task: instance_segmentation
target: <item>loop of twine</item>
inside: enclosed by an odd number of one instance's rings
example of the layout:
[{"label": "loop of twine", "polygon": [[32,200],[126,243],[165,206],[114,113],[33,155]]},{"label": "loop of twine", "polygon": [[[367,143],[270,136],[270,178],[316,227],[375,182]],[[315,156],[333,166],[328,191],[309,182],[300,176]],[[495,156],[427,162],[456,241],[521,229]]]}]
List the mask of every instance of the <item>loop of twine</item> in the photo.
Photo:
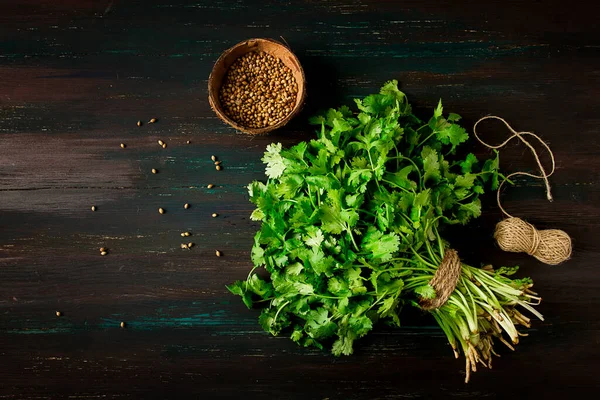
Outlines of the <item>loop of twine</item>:
[{"label": "loop of twine", "polygon": [[[547,264],[556,265],[568,259],[572,252],[572,244],[569,235],[564,231],[555,229],[543,230],[538,230],[532,225],[509,214],[501,205],[500,196],[502,187],[507,180],[516,175],[522,175],[544,180],[546,188],[546,196],[549,201],[553,200],[548,179],[555,171],[555,161],[554,156],[548,145],[538,136],[531,132],[516,132],[503,118],[495,116],[485,116],[476,122],[473,128],[473,132],[477,140],[483,145],[491,149],[498,149],[504,147],[512,138],[517,138],[530,149],[540,170],[540,175],[519,171],[510,174],[503,179],[497,190],[497,203],[502,213],[508,217],[496,225],[494,236],[501,250],[512,252],[524,252]],[[508,139],[498,145],[491,145],[480,139],[476,131],[478,124],[487,119],[495,119],[503,122],[512,134]],[[535,149],[524,137],[528,135],[534,137],[547,150],[552,162],[551,171],[547,174]]]},{"label": "loop of twine", "polygon": [[438,308],[445,304],[454,290],[460,276],[461,270],[461,263],[457,251],[448,248],[445,252],[443,259],[429,284],[433,287],[436,293],[436,297],[432,299],[421,299],[420,304],[424,310],[429,310]]}]

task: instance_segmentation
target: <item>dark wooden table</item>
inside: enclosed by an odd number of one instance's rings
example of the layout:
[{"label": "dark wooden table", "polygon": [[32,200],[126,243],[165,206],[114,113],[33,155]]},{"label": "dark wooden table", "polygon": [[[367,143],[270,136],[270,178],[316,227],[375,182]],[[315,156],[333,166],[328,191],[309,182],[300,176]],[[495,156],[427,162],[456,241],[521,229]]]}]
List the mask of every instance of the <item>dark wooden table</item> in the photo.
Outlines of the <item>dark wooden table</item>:
[{"label": "dark wooden table", "polygon": [[[443,6],[430,1],[217,1],[1,1],[0,13],[0,399],[200,398],[321,399],[472,398],[574,398],[598,389],[600,325],[599,181],[600,35],[596,9],[573,2],[455,1]],[[551,180],[556,201],[547,203],[541,183],[522,179],[504,194],[506,208],[542,228],[562,228],[574,237],[573,259],[558,267],[545,266],[525,255],[505,254],[496,248],[490,235],[501,214],[489,196],[482,218],[454,234],[453,243],[465,259],[502,265],[521,264],[523,274],[532,276],[544,300],[540,308],[547,320],[536,323],[514,353],[502,348],[492,370],[481,370],[465,386],[463,360],[455,360],[441,331],[425,316],[407,313],[402,330],[380,327],[358,343],[354,356],[337,359],[324,352],[297,348],[288,338],[273,338],[260,330],[256,315],[226,291],[225,285],[248,274],[251,239],[258,226],[248,219],[251,208],[244,185],[263,176],[262,153],[268,143],[279,140],[287,146],[314,135],[306,118],[321,107],[336,106],[377,90],[385,80],[398,79],[419,113],[428,113],[440,97],[448,110],[463,114],[466,127],[488,112],[506,117],[517,129],[536,131],[553,147],[559,168]],[[303,114],[273,136],[253,138],[236,133],[216,119],[207,102],[207,79],[213,63],[223,50],[247,37],[284,37],[302,61],[308,80],[308,100]],[[527,149],[515,143],[502,152],[502,169],[534,168]],[[193,232],[194,249],[180,250],[181,231]],[[209,158],[214,154],[223,160],[224,169],[217,173]],[[490,131],[489,141],[499,141],[506,131]],[[99,256],[99,247],[110,248],[108,256]],[[137,128],[136,121],[160,120]],[[158,138],[169,144],[165,150],[157,146]],[[225,257],[213,256],[217,247]]]}]

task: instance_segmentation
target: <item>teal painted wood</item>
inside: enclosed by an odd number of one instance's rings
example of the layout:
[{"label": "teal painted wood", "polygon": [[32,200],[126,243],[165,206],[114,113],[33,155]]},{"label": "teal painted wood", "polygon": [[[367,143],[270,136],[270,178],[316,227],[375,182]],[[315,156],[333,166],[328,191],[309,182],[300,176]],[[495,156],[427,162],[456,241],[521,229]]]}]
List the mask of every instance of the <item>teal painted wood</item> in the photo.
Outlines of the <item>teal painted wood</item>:
[{"label": "teal painted wood", "polygon": [[[494,398],[531,394],[544,398],[581,396],[597,388],[599,324],[598,228],[600,212],[598,129],[600,46],[596,13],[572,3],[466,2],[308,1],[153,1],[59,2],[33,1],[0,3],[0,397],[11,399],[56,398],[256,398],[273,399]],[[536,324],[514,354],[504,350],[491,371],[479,371],[468,386],[462,384],[462,360],[455,360],[441,332],[425,316],[415,312],[403,315],[403,329],[380,328],[359,343],[354,356],[338,359],[317,350],[298,348],[285,337],[274,338],[259,330],[256,310],[248,311],[224,286],[248,274],[249,251],[257,225],[248,218],[252,208],[244,188],[251,180],[263,178],[262,152],[269,142],[280,141],[287,146],[313,137],[306,118],[319,109],[334,106],[377,90],[383,81],[397,78],[418,111],[424,114],[442,97],[446,108],[462,114],[467,126],[488,112],[504,116],[518,129],[538,132],[553,148],[559,167],[552,180],[555,201],[548,204],[538,183],[521,181],[504,193],[505,205],[540,228],[559,227],[573,235],[575,246],[574,258],[565,266],[549,268],[524,255],[503,254],[494,245],[490,233],[501,216],[490,197],[482,218],[470,227],[455,230],[453,243],[468,262],[520,263],[544,298],[541,309],[547,321]],[[301,60],[307,76],[308,96],[304,112],[286,127],[269,137],[249,137],[236,133],[216,119],[207,102],[207,81],[212,65],[223,50],[247,37],[284,37]],[[511,145],[502,155],[502,166],[510,171],[533,166],[525,149]],[[182,231],[191,231],[192,250],[180,249]],[[215,154],[225,167],[217,173],[209,157]],[[159,123],[136,127],[136,121],[159,117]],[[493,130],[489,139],[500,141],[503,132]],[[99,247],[109,247],[109,256],[99,256]],[[167,149],[159,148],[157,140],[167,141]],[[214,257],[215,248],[225,257]]]}]

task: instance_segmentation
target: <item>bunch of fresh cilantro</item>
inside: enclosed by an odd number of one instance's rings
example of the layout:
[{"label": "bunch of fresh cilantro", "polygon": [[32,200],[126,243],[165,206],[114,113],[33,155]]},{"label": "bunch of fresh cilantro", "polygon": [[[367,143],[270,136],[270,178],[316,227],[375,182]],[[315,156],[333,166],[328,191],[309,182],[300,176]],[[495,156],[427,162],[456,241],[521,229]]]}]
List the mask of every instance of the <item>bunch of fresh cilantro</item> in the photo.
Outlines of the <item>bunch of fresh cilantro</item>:
[{"label": "bunch of fresh cilantro", "polygon": [[[331,347],[333,355],[352,354],[355,340],[367,334],[379,320],[399,327],[399,313],[403,305],[419,306],[419,299],[436,297],[435,290],[429,283],[449,245],[439,234],[446,224],[465,224],[481,214],[480,196],[486,188],[496,189],[498,184],[498,155],[481,163],[472,153],[463,158],[456,156],[456,149],[470,137],[458,123],[460,116],[452,113],[444,118],[441,100],[426,123],[414,115],[405,95],[398,90],[397,81],[389,81],[378,93],[356,101],[357,114],[344,105],[310,120],[321,128],[316,139],[285,149],[279,143],[269,145],[263,158],[268,179],[266,183],[255,181],[249,185],[250,200],[257,206],[250,218],[263,224],[255,236],[251,256],[254,266],[247,279],[228,286],[230,292],[241,296],[246,306],[265,305],[258,320],[263,328],[274,335],[284,332],[302,346]],[[504,331],[515,344],[517,339],[514,323],[528,325],[528,319],[514,309],[517,304],[531,309],[532,294],[529,280],[510,280],[504,270],[478,269],[462,264],[463,272],[456,289],[445,305],[431,312],[446,334],[456,354],[459,345],[466,357],[468,372],[478,361],[489,366],[491,362],[491,336],[502,338]]]}]

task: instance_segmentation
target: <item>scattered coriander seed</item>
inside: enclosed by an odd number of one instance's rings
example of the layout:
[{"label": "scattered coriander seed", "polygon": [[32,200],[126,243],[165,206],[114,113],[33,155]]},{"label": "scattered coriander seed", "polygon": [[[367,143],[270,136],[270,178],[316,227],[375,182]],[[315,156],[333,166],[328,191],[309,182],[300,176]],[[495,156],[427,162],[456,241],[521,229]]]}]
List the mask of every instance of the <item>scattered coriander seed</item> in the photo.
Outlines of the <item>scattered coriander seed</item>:
[{"label": "scattered coriander seed", "polygon": [[221,252],[218,250],[216,250],[215,253],[216,256],[219,257],[221,256]]},{"label": "scattered coriander seed", "polygon": [[190,248],[194,246],[194,244],[195,243],[191,242],[187,244],[188,248]]},{"label": "scattered coriander seed", "polygon": [[121,142],[120,147],[124,149],[125,147],[126,149],[126,144],[122,143]]},{"label": "scattered coriander seed", "polygon": [[159,139],[158,142],[158,143],[161,147],[164,143],[163,141]]},{"label": "scattered coriander seed", "polygon": [[189,144],[192,142],[189,140],[187,140],[186,143]]},{"label": "scattered coriander seed", "polygon": [[217,161],[216,160],[215,165],[220,165],[221,163],[221,161]]},{"label": "scattered coriander seed", "polygon": [[219,171],[221,170],[221,166],[220,165],[216,165],[216,170]]},{"label": "scattered coriander seed", "polygon": [[219,215],[217,213],[213,213],[212,216],[214,218],[215,218]]},{"label": "scattered coriander seed", "polygon": [[101,254],[99,255],[104,256],[108,254],[107,251],[103,251],[99,253]]},{"label": "scattered coriander seed", "polygon": [[96,206],[93,205],[91,208],[92,211],[96,211],[97,207],[96,209]]},{"label": "scattered coriander seed", "polygon": [[183,243],[180,245],[181,249],[188,249],[188,245],[184,243]]},{"label": "scattered coriander seed", "polygon": [[183,237],[185,236],[185,232],[181,232],[183,233],[179,234]]},{"label": "scattered coriander seed", "polygon": [[184,235],[183,236],[187,237],[191,236],[191,233],[189,232],[184,232]]},{"label": "scattered coriander seed", "polygon": [[125,322],[121,322],[120,325],[121,328],[125,328],[126,324]]},{"label": "scattered coriander seed", "polygon": [[142,121],[138,120],[137,125],[138,127],[142,126]]},{"label": "scattered coriander seed", "polygon": [[61,317],[62,316],[62,312],[60,311],[56,311],[56,315],[57,317]]},{"label": "scattered coriander seed", "polygon": [[152,174],[157,174],[158,172],[158,170],[153,168],[152,171],[151,169]]},{"label": "scattered coriander seed", "polygon": [[212,161],[216,161],[217,160],[216,156],[212,155],[211,158]]},{"label": "scattered coriander seed", "polygon": [[167,144],[165,143],[164,144],[163,142],[162,147],[164,150],[167,146]]},{"label": "scattered coriander seed", "polygon": [[184,209],[188,209],[190,206],[191,205],[187,203],[185,204],[184,205]]},{"label": "scattered coriander seed", "polygon": [[159,208],[158,210],[160,214],[164,214],[165,212],[166,211],[162,208]]},{"label": "scattered coriander seed", "polygon": [[212,184],[208,184],[207,187],[209,189],[213,188],[215,186]]},{"label": "scattered coriander seed", "polygon": [[156,123],[157,121],[157,119],[155,118],[151,118],[149,121],[149,123]]},{"label": "scattered coriander seed", "polygon": [[102,247],[98,250],[101,252],[106,252],[107,250],[107,248],[103,247]]}]

